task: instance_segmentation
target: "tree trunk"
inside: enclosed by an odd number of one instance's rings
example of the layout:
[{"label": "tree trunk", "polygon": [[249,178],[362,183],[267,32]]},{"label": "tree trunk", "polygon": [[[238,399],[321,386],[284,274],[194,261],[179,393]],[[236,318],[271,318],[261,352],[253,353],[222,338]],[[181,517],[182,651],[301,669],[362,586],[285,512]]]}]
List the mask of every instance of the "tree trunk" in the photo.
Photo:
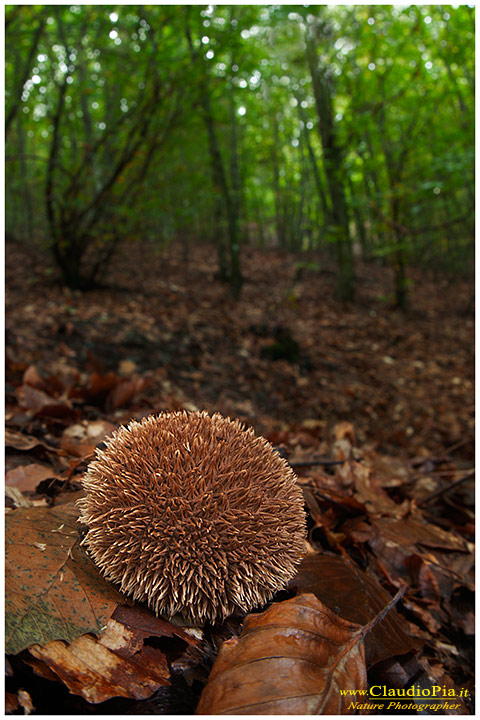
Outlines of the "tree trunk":
[{"label": "tree trunk", "polygon": [[[243,281],[240,265],[240,243],[238,231],[238,219],[234,197],[237,187],[230,191],[218,140],[216,127],[207,80],[204,73],[200,80],[200,89],[199,100],[202,111],[202,117],[207,131],[214,195],[222,198],[227,222],[229,243],[228,244],[228,260],[225,246],[219,230],[219,213],[220,207],[215,199],[214,213],[215,217],[220,274],[222,276],[226,272],[232,294],[235,298],[239,297]],[[187,11],[185,31],[191,58],[193,64],[198,68],[199,58],[198,53],[194,47],[188,22],[188,9]],[[236,135],[232,134],[232,143],[236,143]],[[232,127],[232,133],[236,132]]]},{"label": "tree trunk", "polygon": [[354,281],[355,277],[353,251],[349,229],[348,209],[344,185],[343,158],[343,152],[338,142],[335,131],[330,83],[325,70],[319,66],[315,43],[311,33],[312,27],[306,29],[305,38],[307,59],[312,79],[312,83],[318,118],[318,124],[322,146],[325,172],[331,203],[331,217],[334,230],[338,271],[337,282],[337,296],[344,301],[352,301],[354,297]]}]

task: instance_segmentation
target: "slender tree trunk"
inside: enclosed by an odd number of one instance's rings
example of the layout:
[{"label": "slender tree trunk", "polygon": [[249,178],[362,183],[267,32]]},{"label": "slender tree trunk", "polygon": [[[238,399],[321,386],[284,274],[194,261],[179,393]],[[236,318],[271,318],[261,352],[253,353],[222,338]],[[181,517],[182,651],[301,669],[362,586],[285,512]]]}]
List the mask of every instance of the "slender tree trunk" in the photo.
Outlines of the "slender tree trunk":
[{"label": "slender tree trunk", "polygon": [[408,281],[406,273],[407,261],[404,246],[407,238],[406,234],[400,231],[401,219],[401,205],[402,201],[398,193],[398,188],[402,181],[404,164],[408,155],[411,142],[411,137],[416,120],[414,115],[405,133],[400,146],[401,150],[395,157],[389,141],[387,121],[385,115],[384,102],[379,109],[379,122],[381,130],[381,139],[387,174],[390,187],[390,194],[389,213],[393,228],[393,237],[396,248],[393,255],[394,283],[396,306],[406,313],[408,306]]},{"label": "slender tree trunk", "polygon": [[299,114],[300,118],[303,123],[303,136],[307,150],[312,170],[316,191],[320,201],[324,217],[324,225],[328,224],[329,211],[327,198],[324,187],[324,184],[321,178],[318,162],[311,142],[308,128],[306,126],[306,117],[301,106],[301,98],[297,96],[297,106],[299,109]]},{"label": "slender tree trunk", "polygon": [[30,188],[30,179],[27,165],[26,154],[26,149],[25,134],[23,129],[21,116],[17,116],[17,129],[18,151],[20,162],[20,166],[22,186],[23,208],[21,205],[21,218],[22,234],[31,240],[33,233],[33,207],[32,194]]},{"label": "slender tree trunk", "polygon": [[406,261],[405,252],[403,245],[405,241],[405,237],[398,229],[400,221],[400,203],[398,197],[392,197],[391,206],[391,213],[394,237],[396,248],[393,258],[394,280],[395,296],[396,306],[403,312],[407,312],[408,308],[408,281],[406,273]]},{"label": "slender tree trunk", "polygon": [[350,206],[351,205],[355,221],[355,225],[359,242],[361,248],[362,260],[366,259],[368,254],[367,245],[368,245],[367,236],[363,215],[357,202],[355,196],[355,190],[350,177],[348,181],[351,200]]},{"label": "slender tree trunk", "polygon": [[275,114],[272,114],[273,136],[274,141],[272,147],[271,155],[273,175],[274,204],[275,210],[275,228],[278,247],[284,248],[286,239],[286,230],[284,220],[282,216],[282,191],[280,183],[280,173],[278,155],[278,148],[281,147],[279,143],[279,137],[278,122]]},{"label": "slender tree trunk", "polygon": [[315,43],[311,33],[312,27],[306,29],[305,35],[307,59],[312,79],[312,83],[318,118],[318,123],[322,145],[324,166],[331,202],[331,213],[332,223],[335,229],[336,251],[338,271],[337,280],[337,294],[340,300],[350,301],[354,299],[354,284],[355,276],[353,250],[350,236],[348,211],[343,176],[343,167],[344,163],[343,152],[338,142],[335,131],[330,83],[323,68],[319,66]]},{"label": "slender tree trunk", "polygon": [[[237,189],[230,190],[220,148],[207,80],[204,74],[200,82],[199,102],[202,109],[202,116],[207,132],[209,147],[211,170],[215,196],[222,197],[227,223],[229,242],[228,246],[229,262],[227,262],[227,253],[220,237],[217,237],[220,273],[222,275],[224,266],[227,268],[228,280],[232,294],[235,298],[239,297],[243,281],[240,265],[240,244],[238,232],[238,219],[234,197]],[[188,22],[188,11],[187,11],[185,31],[193,65],[198,66],[199,60],[198,53],[194,47]],[[215,198],[215,216],[218,232],[219,207]],[[232,135],[232,143],[236,141],[236,135]]]},{"label": "slender tree trunk", "polygon": [[239,297],[243,281],[240,262],[240,252],[241,248],[239,228],[241,185],[238,156],[238,141],[236,107],[233,81],[230,90],[230,115],[231,137],[230,159],[231,195],[229,218],[229,227],[230,275],[230,284],[234,297]]}]

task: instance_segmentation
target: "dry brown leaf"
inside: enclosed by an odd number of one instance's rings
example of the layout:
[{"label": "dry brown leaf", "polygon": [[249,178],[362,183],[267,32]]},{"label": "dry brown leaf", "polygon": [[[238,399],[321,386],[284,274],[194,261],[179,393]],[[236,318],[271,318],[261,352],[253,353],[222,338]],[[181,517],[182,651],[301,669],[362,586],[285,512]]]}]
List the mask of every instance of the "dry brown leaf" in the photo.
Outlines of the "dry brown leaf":
[{"label": "dry brown leaf", "polygon": [[17,694],[6,691],[5,696],[4,706],[5,714],[12,714],[19,709],[19,704]]},{"label": "dry brown leaf", "polygon": [[32,507],[33,504],[31,500],[23,495],[23,494],[18,488],[7,486],[5,486],[5,497],[11,500],[14,506],[18,508],[22,507],[24,508],[28,507]]},{"label": "dry brown leaf", "polygon": [[355,490],[354,497],[366,507],[369,516],[376,515],[384,515],[401,518],[408,514],[410,507],[409,501],[407,500],[400,504],[395,503],[387,494],[377,482],[372,470],[363,463],[357,462],[354,460],[348,460],[343,467],[343,472],[350,473],[351,483]]},{"label": "dry brown leaf", "polygon": [[25,371],[23,375],[23,383],[40,389],[45,389],[45,381],[39,373],[35,365],[30,365]]},{"label": "dry brown leaf", "polygon": [[355,443],[355,431],[354,427],[351,422],[345,421],[336,424],[333,430],[334,435],[336,441],[342,440],[346,440],[352,447]]},{"label": "dry brown leaf", "polygon": [[106,408],[108,412],[110,412],[121,407],[128,407],[136,395],[143,390],[147,383],[146,379],[142,377],[138,376],[121,380],[109,393],[106,403]]},{"label": "dry brown leaf", "polygon": [[78,457],[83,457],[92,453],[96,447],[101,442],[116,429],[115,425],[107,421],[100,420],[84,422],[72,425],[64,430],[60,443],[61,447],[69,453]]},{"label": "dry brown leaf", "polygon": [[69,392],[69,398],[82,399],[88,401],[100,401],[105,398],[112,388],[113,388],[118,384],[119,380],[118,376],[114,372],[109,372],[104,375],[94,372],[89,377],[88,385],[84,387],[74,387]]},{"label": "dry brown leaf", "polygon": [[265,613],[247,616],[241,636],[223,643],[196,710],[196,714],[346,714],[355,696],[341,696],[340,690],[362,690],[367,688],[363,635],[363,628],[336,615],[310,593],[271,606]]},{"label": "dry brown leaf", "polygon": [[86,633],[69,644],[62,641],[47,642],[44,646],[34,645],[28,650],[34,657],[47,665],[69,689],[74,694],[83,696],[88,702],[99,703],[114,697],[134,698],[138,700],[149,698],[160,686],[168,684],[169,670],[163,654],[159,652],[151,670],[146,670],[133,659],[122,657]]},{"label": "dry brown leaf", "polygon": [[16,392],[17,399],[20,406],[28,411],[34,416],[66,417],[75,413],[69,401],[64,398],[54,398],[43,391],[26,384],[18,388]]},{"label": "dry brown leaf", "polygon": [[197,645],[199,641],[181,627],[156,616],[153,612],[139,605],[132,607],[125,605],[120,605],[115,610],[111,618],[120,623],[134,633],[141,640],[151,636],[166,637],[177,637],[190,645]]},{"label": "dry brown leaf", "polygon": [[181,628],[155,616],[153,612],[139,606],[118,606],[97,641],[88,633],[69,644],[59,641],[50,642],[42,646],[34,645],[29,650],[33,658],[25,660],[38,674],[49,679],[60,679],[73,694],[80,695],[92,703],[99,703],[114,697],[127,697],[139,700],[148,698],[161,686],[169,685],[170,669],[165,654],[158,648],[144,642],[148,638],[177,637],[190,646],[197,646],[199,641],[192,637]]},{"label": "dry brown leaf", "polygon": [[340,465],[336,466],[335,475],[341,486],[353,489],[355,498],[366,507],[368,514],[378,516],[386,515],[401,518],[409,512],[410,504],[406,499],[402,504],[395,503],[382,488],[381,482],[377,480],[370,463],[365,460],[361,462],[355,459],[360,452],[354,448],[354,430],[350,423],[344,422],[336,426],[335,431],[336,440],[333,446],[332,454],[335,459],[343,461]]},{"label": "dry brown leaf", "polygon": [[23,709],[25,715],[30,715],[35,709],[32,702],[30,695],[26,690],[20,689],[17,694],[19,704]]},{"label": "dry brown leaf", "polygon": [[378,518],[373,523],[378,532],[383,535],[386,539],[399,544],[410,545],[418,544],[425,547],[438,548],[452,551],[469,552],[468,542],[452,532],[444,530],[438,526],[425,521],[422,515],[419,513],[415,516],[411,516],[402,520],[398,520],[391,518]]},{"label": "dry brown leaf", "polygon": [[56,452],[56,448],[55,448],[32,436],[21,433],[12,429],[6,428],[5,431],[5,445],[8,447],[12,447],[18,450],[24,451],[28,451],[38,446],[42,446],[49,450]]},{"label": "dry brown leaf", "polygon": [[[373,617],[377,615],[390,600],[389,594],[384,590],[375,577],[360,570],[341,557],[323,554],[311,554],[306,556],[300,565],[295,576],[290,583],[290,587],[295,588],[301,593],[312,593],[331,610],[348,620],[363,626]],[[365,639],[367,667],[394,656],[401,655],[419,647],[420,643],[409,635],[407,622],[394,608],[382,621],[375,626]]]},{"label": "dry brown leaf", "polygon": [[434,574],[428,564],[418,555],[413,555],[405,558],[405,564],[410,574],[413,584],[420,589],[421,594],[424,600],[430,605],[438,608],[440,606],[441,596],[439,586]]},{"label": "dry brown leaf", "polygon": [[456,583],[460,582],[468,587],[473,588],[473,578],[469,577],[474,561],[473,546],[458,535],[444,530],[436,525],[424,521],[422,516],[418,514],[400,520],[390,517],[370,518],[375,531],[368,543],[378,558],[388,569],[392,576],[406,578],[408,558],[417,554],[427,563],[434,574],[442,597],[449,597]]},{"label": "dry brown leaf", "polygon": [[376,453],[371,453],[368,459],[370,467],[372,468],[377,482],[381,487],[397,487],[406,483],[409,478],[408,470],[405,462],[395,457]]},{"label": "dry brown leaf", "polygon": [[33,492],[42,481],[48,478],[52,478],[56,477],[55,472],[49,467],[35,463],[29,463],[31,464],[19,466],[6,473],[5,480],[7,486],[16,487],[22,491]]},{"label": "dry brown leaf", "polygon": [[65,639],[70,641],[88,632],[100,632],[117,605],[122,602],[122,596],[103,580],[95,566],[79,546],[79,535],[76,520],[79,512],[74,504],[67,504],[53,508],[35,507],[15,510],[8,515],[5,522],[6,550],[5,568],[6,572],[6,588],[5,609],[6,613],[5,638],[7,653],[16,653],[35,643],[44,644],[53,639]]}]

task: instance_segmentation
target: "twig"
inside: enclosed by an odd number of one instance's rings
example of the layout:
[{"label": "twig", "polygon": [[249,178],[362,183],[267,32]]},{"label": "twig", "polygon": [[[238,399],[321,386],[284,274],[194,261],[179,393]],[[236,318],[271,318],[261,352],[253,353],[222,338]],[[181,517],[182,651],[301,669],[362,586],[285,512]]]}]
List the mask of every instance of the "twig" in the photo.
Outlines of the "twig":
[{"label": "twig", "polygon": [[364,626],[360,632],[362,636],[366,635],[371,630],[378,624],[383,620],[388,613],[398,602],[405,594],[409,586],[405,584],[400,588],[396,594],[382,610],[371,620]]},{"label": "twig", "polygon": [[455,481],[449,485],[442,488],[427,496],[418,502],[416,506],[419,506],[427,503],[441,495],[449,491],[462,483],[466,480],[474,476],[475,472],[473,468],[470,472]]},{"label": "twig", "polygon": [[426,472],[420,473],[415,476],[415,481],[426,476],[446,476],[454,474],[457,474],[465,472],[465,468],[459,468],[454,470],[450,469],[444,470],[431,470],[430,472]]},{"label": "twig", "polygon": [[450,446],[444,450],[443,455],[447,455],[455,450],[456,450],[468,443],[472,439],[468,438],[465,438]]},{"label": "twig", "polygon": [[326,466],[330,466],[341,465],[348,461],[352,459],[356,462],[362,461],[362,458],[347,458],[342,460],[329,460],[331,459],[323,460],[316,460],[308,461],[292,462],[288,463],[293,467],[306,467],[315,465]]}]

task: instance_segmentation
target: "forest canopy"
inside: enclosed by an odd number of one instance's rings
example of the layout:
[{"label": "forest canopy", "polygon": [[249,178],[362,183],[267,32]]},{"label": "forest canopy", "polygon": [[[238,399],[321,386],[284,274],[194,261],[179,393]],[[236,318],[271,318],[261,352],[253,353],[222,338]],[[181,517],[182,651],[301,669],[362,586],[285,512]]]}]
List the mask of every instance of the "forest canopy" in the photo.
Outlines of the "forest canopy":
[{"label": "forest canopy", "polygon": [[6,229],[10,235],[49,248],[65,285],[85,289],[103,278],[112,257],[128,241],[147,240],[158,248],[181,242],[186,257],[191,242],[214,242],[220,276],[238,297],[242,284],[242,246],[271,246],[302,253],[328,252],[337,263],[337,295],[344,300],[354,299],[356,259],[386,263],[394,268],[396,303],[406,307],[409,264],[455,274],[470,273],[474,239],[474,10],[472,6],[307,5],[133,6],[124,5],[6,6]]}]

